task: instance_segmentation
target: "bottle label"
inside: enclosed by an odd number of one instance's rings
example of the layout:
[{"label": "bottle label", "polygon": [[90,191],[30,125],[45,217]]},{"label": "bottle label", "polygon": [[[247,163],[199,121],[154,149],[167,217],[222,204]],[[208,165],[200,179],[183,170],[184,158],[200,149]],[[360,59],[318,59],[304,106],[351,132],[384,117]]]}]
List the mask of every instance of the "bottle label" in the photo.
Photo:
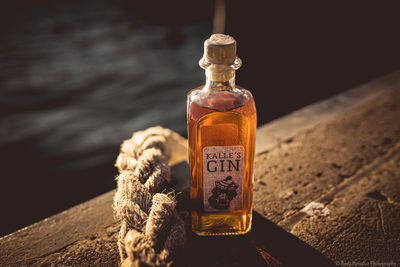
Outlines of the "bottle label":
[{"label": "bottle label", "polygon": [[244,150],[243,146],[216,146],[212,147],[203,147],[203,198],[204,210],[211,212],[240,210],[242,206],[243,166],[244,154]]}]

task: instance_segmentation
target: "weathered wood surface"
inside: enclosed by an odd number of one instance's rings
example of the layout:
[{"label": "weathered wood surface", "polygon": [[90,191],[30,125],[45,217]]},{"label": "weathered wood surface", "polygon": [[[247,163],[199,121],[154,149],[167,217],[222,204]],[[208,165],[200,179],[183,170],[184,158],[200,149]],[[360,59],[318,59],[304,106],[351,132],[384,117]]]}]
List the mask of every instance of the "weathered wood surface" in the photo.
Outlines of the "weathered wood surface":
[{"label": "weathered wood surface", "polygon": [[[177,265],[186,266],[210,265],[215,266],[262,266],[266,260],[271,266],[323,266],[333,264],[327,258],[340,265],[370,262],[400,263],[400,71],[340,95],[304,108],[259,128],[257,134],[257,149],[254,196],[254,220],[252,232],[243,237],[201,238],[190,235],[188,245],[178,258]],[[9,235],[0,239],[0,266],[36,266],[118,265],[116,239],[119,223],[114,220],[111,207],[113,191],[96,198]],[[173,177],[182,182],[179,187],[185,186],[185,163],[173,166]]]},{"label": "weathered wood surface", "polygon": [[400,92],[400,76],[398,72],[389,78],[375,83],[381,90],[371,98],[351,109],[333,118],[282,142],[272,149],[258,155],[256,163],[256,183],[254,201],[254,209],[270,220],[301,239],[330,258],[340,263],[370,261],[383,262],[400,262],[400,175]]}]

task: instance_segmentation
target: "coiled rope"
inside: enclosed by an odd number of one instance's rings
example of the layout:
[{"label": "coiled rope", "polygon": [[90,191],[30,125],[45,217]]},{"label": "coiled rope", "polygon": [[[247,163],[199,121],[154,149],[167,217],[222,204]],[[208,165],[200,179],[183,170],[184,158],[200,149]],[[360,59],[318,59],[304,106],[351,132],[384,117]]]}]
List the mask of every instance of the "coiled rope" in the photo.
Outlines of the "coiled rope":
[{"label": "coiled rope", "polygon": [[165,193],[170,180],[170,169],[168,165],[168,160],[171,155],[171,149],[169,140],[175,133],[170,130],[160,127],[154,127],[134,133],[130,139],[124,141],[121,146],[121,150],[115,165],[119,170],[117,191],[114,197],[114,208],[116,216],[121,219],[122,223],[118,239],[118,245],[122,267],[141,266],[170,266],[176,251],[184,245],[186,237],[184,222],[179,216],[176,210],[176,200],[174,192]]}]

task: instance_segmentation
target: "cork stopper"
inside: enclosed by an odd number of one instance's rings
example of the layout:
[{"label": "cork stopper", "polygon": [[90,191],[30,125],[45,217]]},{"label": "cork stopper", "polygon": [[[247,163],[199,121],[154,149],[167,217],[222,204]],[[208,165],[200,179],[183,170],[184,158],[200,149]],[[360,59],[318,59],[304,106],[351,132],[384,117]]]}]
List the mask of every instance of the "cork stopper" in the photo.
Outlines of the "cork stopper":
[{"label": "cork stopper", "polygon": [[233,72],[241,66],[241,60],[237,57],[236,52],[237,47],[236,42],[234,38],[228,35],[220,34],[213,34],[204,43],[204,53],[203,57],[199,62],[199,64],[202,68],[207,70],[208,76],[215,80],[222,81],[228,80],[235,76]]},{"label": "cork stopper", "polygon": [[204,56],[207,62],[214,64],[225,64],[229,65],[233,64],[236,58],[236,42],[232,36],[221,34],[213,34],[209,39],[204,42]]}]

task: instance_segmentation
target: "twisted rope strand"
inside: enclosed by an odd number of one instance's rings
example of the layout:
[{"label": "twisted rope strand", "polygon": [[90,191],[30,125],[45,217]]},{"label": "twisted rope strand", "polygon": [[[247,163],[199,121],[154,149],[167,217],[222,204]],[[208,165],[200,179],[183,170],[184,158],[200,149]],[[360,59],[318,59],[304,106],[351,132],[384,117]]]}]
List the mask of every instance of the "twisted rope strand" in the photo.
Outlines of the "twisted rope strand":
[{"label": "twisted rope strand", "polygon": [[134,133],[130,139],[124,141],[121,146],[121,151],[115,165],[119,171],[117,179],[117,191],[114,197],[114,208],[116,216],[122,221],[118,239],[118,247],[122,266],[136,267],[141,266],[170,266],[175,252],[185,244],[186,234],[183,220],[179,216],[176,210],[176,199],[174,195],[162,193],[167,187],[170,182],[170,169],[168,165],[168,160],[171,154],[170,137],[175,133],[161,127],[153,127],[146,130]]}]

